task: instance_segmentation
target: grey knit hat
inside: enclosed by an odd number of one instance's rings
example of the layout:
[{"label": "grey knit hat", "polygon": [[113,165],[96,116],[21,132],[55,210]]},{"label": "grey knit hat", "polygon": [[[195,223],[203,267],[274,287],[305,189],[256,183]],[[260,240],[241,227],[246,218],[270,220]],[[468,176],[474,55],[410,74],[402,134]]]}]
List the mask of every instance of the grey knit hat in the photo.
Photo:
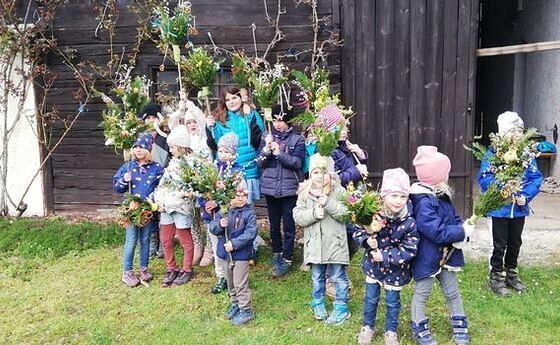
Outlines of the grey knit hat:
[{"label": "grey knit hat", "polygon": [[230,132],[225,134],[219,139],[218,144],[218,148],[222,147],[228,150],[233,154],[236,155],[238,151],[239,144],[239,140],[238,136],[234,133]]}]

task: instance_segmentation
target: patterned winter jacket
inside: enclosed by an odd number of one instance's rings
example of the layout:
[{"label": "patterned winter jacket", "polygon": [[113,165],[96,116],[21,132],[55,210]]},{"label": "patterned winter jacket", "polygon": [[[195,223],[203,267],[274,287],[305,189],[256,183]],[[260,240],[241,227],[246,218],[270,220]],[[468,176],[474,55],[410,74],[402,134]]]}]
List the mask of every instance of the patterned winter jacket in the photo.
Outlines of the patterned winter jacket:
[{"label": "patterned winter jacket", "polygon": [[[132,194],[143,199],[150,199],[164,172],[164,168],[159,163],[153,162],[140,166],[136,160],[132,160],[123,164],[116,173],[113,178],[113,188],[116,193],[124,193],[129,191],[129,185]],[[132,177],[130,182],[128,183],[124,181],[124,176],[126,172],[130,172]]]},{"label": "patterned winter jacket", "polygon": [[[533,159],[530,165],[525,170],[522,186],[520,194],[525,197],[527,202],[524,206],[520,206],[515,203],[508,204],[497,210],[488,213],[488,216],[500,218],[513,218],[529,216],[529,203],[540,191],[540,187],[543,181],[543,175],[539,170],[536,161]],[[478,176],[478,182],[482,192],[485,192],[495,180],[495,173],[492,172],[489,160],[495,154],[493,150],[488,150],[481,164]]]},{"label": "patterned winter jacket", "polygon": [[[411,187],[410,199],[413,205],[414,215],[417,225],[417,229],[419,236],[419,243],[416,257],[412,262],[412,272],[414,280],[420,280],[436,274],[440,271],[440,261],[443,257],[444,253],[444,249],[450,247],[453,242],[463,241],[465,237],[464,229],[462,225],[463,221],[457,213],[450,200],[447,196],[437,197],[434,192],[430,187],[415,182]],[[455,268],[459,268],[464,266],[464,259],[462,250],[455,249],[452,255],[445,265]]]},{"label": "patterned winter jacket", "polygon": [[382,262],[373,261],[371,254],[373,250],[366,242],[370,235],[364,229],[359,228],[353,233],[353,237],[356,243],[361,247],[365,248],[364,255],[362,262],[362,271],[369,277],[379,282],[384,286],[401,287],[410,282],[411,278],[410,261],[416,256],[419,239],[416,227],[416,222],[412,216],[412,204],[409,202],[406,210],[403,215],[391,218],[385,216],[381,217],[386,221],[386,225],[375,237],[378,243],[378,249],[381,253],[383,258]]},{"label": "patterned winter jacket", "polygon": [[163,212],[169,213],[176,212],[191,216],[193,215],[194,197],[186,197],[185,194],[186,190],[180,183],[181,179],[180,172],[181,159],[174,157],[170,161],[154,193],[154,201],[163,208]]},{"label": "patterned winter jacket", "polygon": [[299,183],[303,178],[302,168],[305,155],[305,143],[304,138],[291,127],[286,132],[279,132],[272,128],[272,134],[275,142],[279,143],[280,149],[280,155],[277,157],[270,152],[266,153],[264,150],[266,133],[263,133],[259,152],[259,164],[262,169],[261,180],[261,194],[279,198],[297,195],[297,191]]},{"label": "patterned winter jacket", "polygon": [[220,226],[220,221],[223,216],[219,211],[214,220],[210,222],[209,228],[210,232],[218,237],[217,254],[221,259],[228,260],[229,256],[225,250],[224,245],[227,242],[226,237],[231,241],[234,249],[231,253],[233,260],[249,260],[253,258],[255,254],[253,244],[253,242],[257,235],[257,229],[256,214],[252,203],[239,208],[230,208],[227,214],[228,224],[227,229]]}]

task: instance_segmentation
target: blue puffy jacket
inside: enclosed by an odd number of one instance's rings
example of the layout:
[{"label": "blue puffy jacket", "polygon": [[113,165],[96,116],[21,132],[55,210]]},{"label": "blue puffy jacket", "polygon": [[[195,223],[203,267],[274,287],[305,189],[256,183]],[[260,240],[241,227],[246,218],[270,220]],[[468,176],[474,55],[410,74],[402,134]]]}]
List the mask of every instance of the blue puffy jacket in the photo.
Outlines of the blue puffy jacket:
[{"label": "blue puffy jacket", "polygon": [[[157,162],[152,162],[140,166],[136,160],[132,160],[121,165],[121,166],[113,177],[113,188],[116,193],[124,193],[129,191],[129,184],[130,184],[130,193],[143,199],[149,199],[157,186],[164,172],[164,168]],[[126,172],[131,172],[131,181],[128,183],[124,181],[124,176]]]},{"label": "blue puffy jacket", "polygon": [[[238,155],[236,160],[244,169],[246,179],[255,179],[259,178],[259,170],[256,161],[260,136],[264,129],[264,123],[259,113],[254,110],[247,115],[242,115],[240,111],[234,112],[228,111],[227,114],[228,115],[227,126],[217,121],[211,132],[212,137],[209,137],[209,146],[215,148],[221,137],[225,134],[231,132],[235,133],[239,139]],[[213,138],[214,143],[211,142]]]},{"label": "blue puffy jacket", "polygon": [[[340,178],[342,187],[345,187],[351,182],[357,183],[362,180],[362,176],[356,166],[358,164],[353,156],[352,152],[349,151],[346,141],[339,141],[337,148],[333,151],[332,155],[335,165],[335,170]],[[364,149],[365,159],[359,161],[362,165],[367,163],[367,153]]]},{"label": "blue puffy jacket", "polygon": [[297,191],[299,183],[303,179],[302,168],[305,155],[305,143],[304,138],[291,127],[286,132],[278,132],[273,127],[272,132],[274,141],[278,143],[280,147],[280,154],[277,158],[271,152],[267,153],[264,150],[266,133],[263,134],[261,141],[259,159],[259,164],[263,170],[261,176],[261,194],[279,198],[297,195]]},{"label": "blue puffy jacket", "polygon": [[[453,242],[463,241],[465,237],[464,229],[462,225],[463,221],[454,208],[450,200],[447,196],[437,197],[431,188],[416,182],[411,188],[410,198],[413,204],[414,216],[416,220],[419,239],[417,254],[416,258],[412,262],[412,274],[414,279],[418,280],[426,278],[439,272],[440,268],[440,261],[443,257],[444,248],[450,247]],[[446,264],[453,267],[464,267],[464,259],[462,250],[455,249],[452,255]]]},{"label": "blue puffy jacket", "polygon": [[[234,250],[231,252],[233,260],[249,260],[255,257],[253,242],[257,235],[257,226],[255,210],[251,203],[239,208],[230,208],[227,214],[228,224],[227,228],[228,238],[232,243]],[[226,229],[220,226],[220,221],[223,216],[219,211],[214,219],[210,224],[209,229],[212,234],[218,236],[217,255],[224,260],[228,260],[229,256],[225,250],[224,245],[226,242]]]},{"label": "blue puffy jacket", "polygon": [[368,276],[386,285],[398,287],[402,286],[410,282],[411,278],[410,261],[415,257],[419,240],[416,228],[416,223],[412,215],[412,206],[410,202],[407,205],[407,211],[403,216],[393,218],[381,217],[386,220],[386,225],[376,236],[378,247],[383,257],[383,262],[373,262],[370,255],[372,250],[366,242],[370,235],[363,229],[359,228],[353,232],[354,241],[361,247],[365,248],[362,264],[362,271]]},{"label": "blue puffy jacket", "polygon": [[[529,203],[540,191],[540,187],[543,181],[543,176],[538,167],[535,159],[533,159],[530,165],[525,170],[520,195],[524,196],[528,202],[523,207],[513,203],[511,203],[497,210],[488,213],[488,217],[507,218],[525,217],[529,215]],[[485,192],[495,180],[495,173],[492,172],[489,160],[495,154],[493,150],[488,150],[481,164],[477,179],[482,192]]]}]

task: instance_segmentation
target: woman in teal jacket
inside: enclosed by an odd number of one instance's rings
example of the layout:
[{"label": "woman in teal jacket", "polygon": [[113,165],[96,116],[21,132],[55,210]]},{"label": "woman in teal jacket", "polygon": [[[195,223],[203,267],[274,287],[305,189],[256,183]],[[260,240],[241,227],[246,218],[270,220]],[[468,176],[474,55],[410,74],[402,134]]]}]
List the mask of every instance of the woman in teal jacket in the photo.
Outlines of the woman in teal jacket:
[{"label": "woman in teal jacket", "polygon": [[223,135],[229,132],[233,132],[239,137],[239,148],[236,162],[243,167],[249,191],[249,202],[251,203],[260,198],[259,169],[257,163],[258,151],[261,135],[264,130],[264,123],[259,113],[250,106],[242,102],[239,88],[234,86],[229,86],[223,89],[218,100],[218,104],[213,113],[213,119],[208,119],[207,123],[208,127],[208,145],[214,152],[217,148],[216,144]]}]

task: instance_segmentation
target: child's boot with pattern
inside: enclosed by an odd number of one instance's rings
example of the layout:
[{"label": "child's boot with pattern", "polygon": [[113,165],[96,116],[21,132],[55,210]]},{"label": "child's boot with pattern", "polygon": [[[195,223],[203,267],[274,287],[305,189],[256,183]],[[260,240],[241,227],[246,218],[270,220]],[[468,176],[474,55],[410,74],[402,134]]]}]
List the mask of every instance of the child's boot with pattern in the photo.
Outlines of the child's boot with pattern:
[{"label": "child's boot with pattern", "polygon": [[470,344],[470,337],[468,333],[468,328],[467,317],[463,315],[452,315],[451,318],[451,324],[453,328],[453,339],[456,345],[466,345]]},{"label": "child's boot with pattern", "polygon": [[429,322],[427,318],[417,323],[411,320],[411,324],[415,341],[417,345],[437,345],[437,341],[433,338],[429,329]]}]

